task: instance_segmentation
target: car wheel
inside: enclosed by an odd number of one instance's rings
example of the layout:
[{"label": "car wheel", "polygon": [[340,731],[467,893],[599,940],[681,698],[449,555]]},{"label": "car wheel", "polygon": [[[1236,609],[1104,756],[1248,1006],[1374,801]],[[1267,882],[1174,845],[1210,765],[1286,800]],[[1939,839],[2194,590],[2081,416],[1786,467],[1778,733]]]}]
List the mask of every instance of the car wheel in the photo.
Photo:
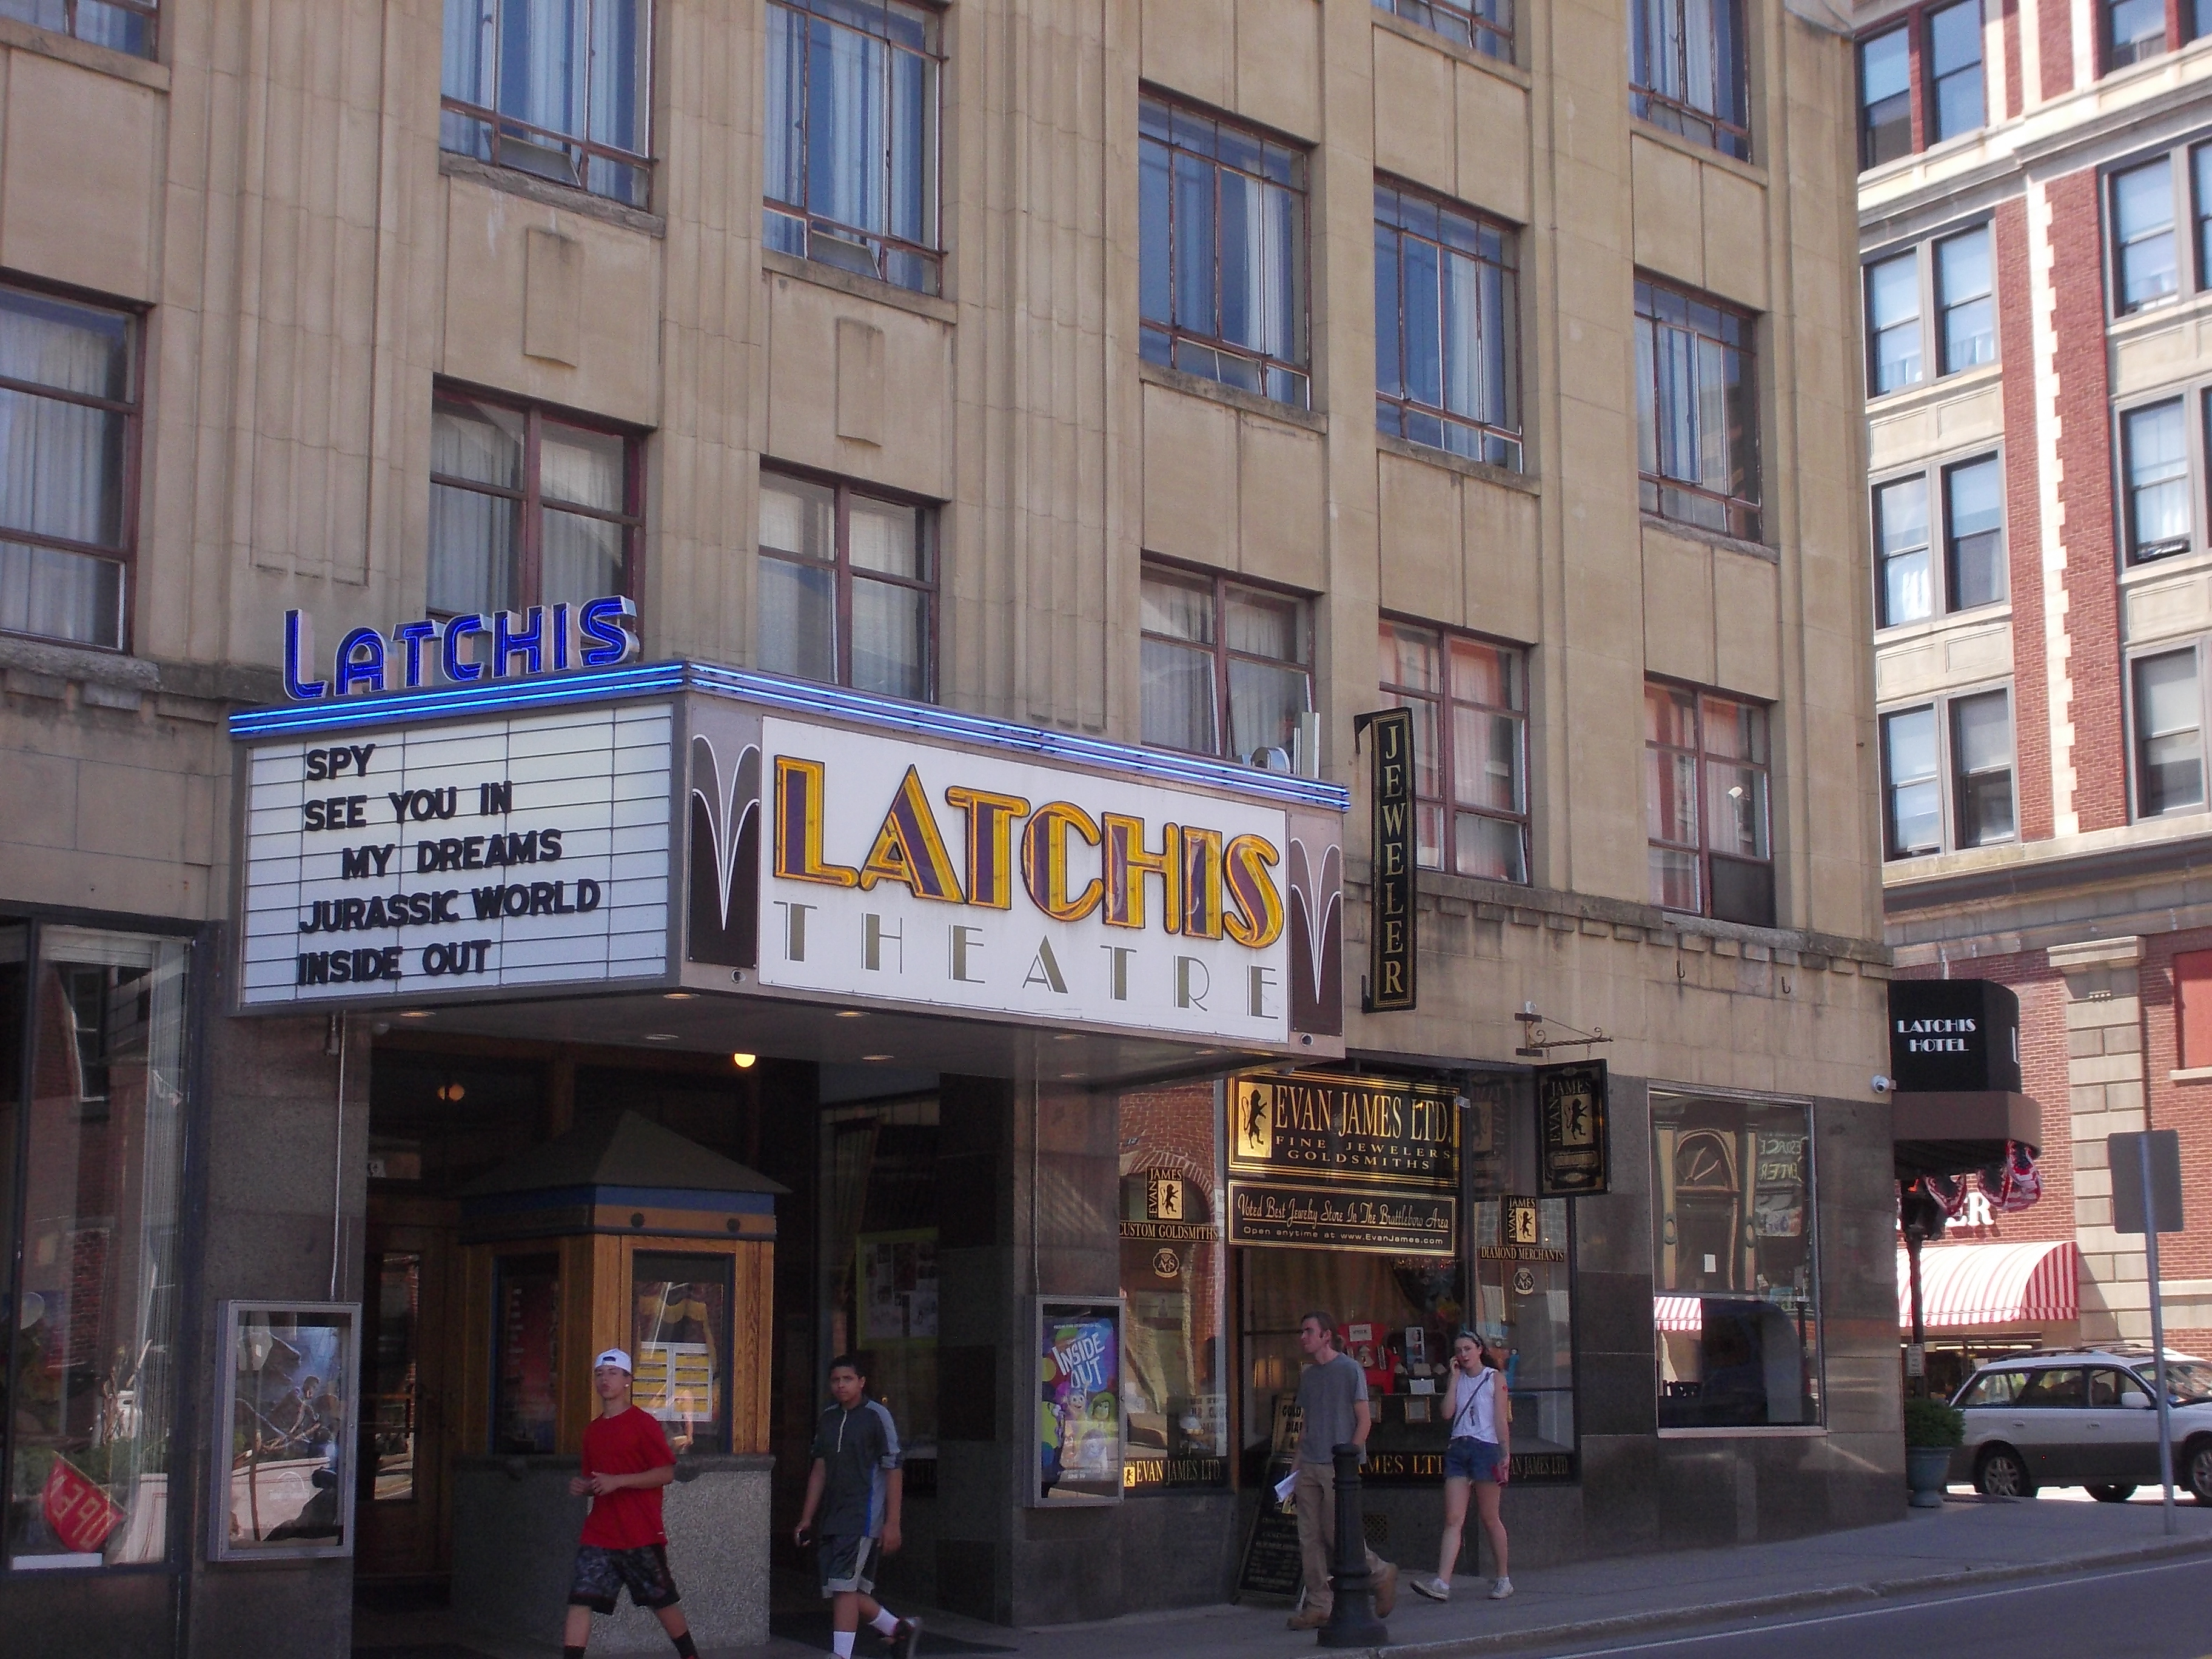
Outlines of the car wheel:
[{"label": "car wheel", "polygon": [[[1996,1445],[1985,1449],[1976,1466],[1975,1486],[1983,1496],[1999,1498],[2033,1498],[2037,1488],[2021,1455],[2008,1446]],[[2212,1476],[2212,1467],[2208,1467],[2208,1474]],[[2212,1458],[2208,1458],[2208,1465],[2212,1465]]]},{"label": "car wheel", "polygon": [[2197,1440],[2185,1446],[2178,1460],[2181,1481],[2200,1505],[2212,1506],[2212,1438]]},{"label": "car wheel", "polygon": [[2137,1489],[2134,1485],[2108,1484],[2090,1484],[2086,1489],[2097,1502],[2111,1504],[2125,1503]]}]

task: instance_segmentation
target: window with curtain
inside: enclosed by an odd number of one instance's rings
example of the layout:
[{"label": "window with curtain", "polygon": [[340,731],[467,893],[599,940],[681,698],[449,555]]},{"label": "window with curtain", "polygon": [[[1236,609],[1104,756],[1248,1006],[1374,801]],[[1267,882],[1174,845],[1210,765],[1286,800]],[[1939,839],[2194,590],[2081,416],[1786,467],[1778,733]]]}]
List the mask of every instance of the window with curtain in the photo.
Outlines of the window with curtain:
[{"label": "window with curtain", "polygon": [[844,481],[763,468],[760,484],[757,663],[765,671],[921,702],[934,698],[936,569],[930,509],[915,502],[869,491]]},{"label": "window with curtain", "polygon": [[2014,732],[2008,692],[1999,690],[1972,696],[1954,697],[1949,703],[1954,838],[1959,847],[1977,847],[2014,839],[2016,830],[2014,778]]},{"label": "window with curtain", "polygon": [[11,1569],[159,1564],[168,1557],[177,1325],[187,948],[181,939],[60,926],[0,925],[0,1305],[9,1309],[13,1345],[0,1352],[0,1447],[9,1470],[3,1551]]},{"label": "window with curtain", "polygon": [[1306,718],[1313,708],[1311,622],[1309,601],[1212,574],[1183,571],[1147,562],[1141,580],[1141,739],[1148,744],[1231,758],[1250,765],[1313,775],[1318,764]]},{"label": "window with curtain", "polygon": [[1748,315],[1704,297],[1644,278],[1635,283],[1639,467],[1643,511],[1755,541],[1761,536],[1753,321]]},{"label": "window with curtain", "polygon": [[2125,314],[2172,298],[2178,288],[2172,168],[2168,157],[2112,174],[2110,192],[2117,312]]},{"label": "window with curtain", "polygon": [[1911,34],[1909,27],[1899,25],[1861,42],[1858,49],[1860,167],[1870,169],[1912,152],[1911,70]]},{"label": "window with curtain", "polygon": [[1455,454],[1518,471],[1522,460],[1518,394],[1517,291],[1515,233],[1482,216],[1411,189],[1378,181],[1376,194],[1376,260],[1377,417],[1380,431]]},{"label": "window with curtain", "polygon": [[1146,359],[1303,408],[1310,402],[1306,291],[1306,157],[1301,150],[1237,125],[1149,95],[1139,103],[1139,270],[1140,349]]},{"label": "window with curtain", "polygon": [[1866,273],[1870,355],[1869,395],[1880,395],[1917,384],[1923,377],[1923,350],[1918,253],[1915,251],[1868,264]]},{"label": "window with curtain", "polygon": [[1651,1097],[1655,1305],[1660,1430],[1819,1423],[1822,1418],[1819,1266],[1813,1118],[1803,1103],[1690,1097],[1653,1091]]},{"label": "window with curtain", "polygon": [[[2191,207],[2195,234],[2195,281],[2200,289],[2212,283],[2212,143],[2197,146],[2189,153],[2191,188]],[[2212,7],[2212,0],[2207,0],[2208,7]]]},{"label": "window with curtain", "polygon": [[1927,484],[1924,476],[1915,476],[1877,486],[1874,493],[1878,590],[1878,626],[1888,627],[1929,619],[1933,612],[1933,584]]},{"label": "window with curtain", "polygon": [[2008,574],[2004,544],[2001,463],[1993,455],[1947,467],[1943,471],[1946,609],[1955,611],[2004,601],[2008,596]]},{"label": "window with curtain", "polygon": [[1381,623],[1382,692],[1388,703],[1413,710],[1418,860],[1425,867],[1496,880],[1522,883],[1528,880],[1525,658],[1516,649],[1445,630],[1385,619]]},{"label": "window with curtain", "polygon": [[1514,59],[1514,0],[1373,0],[1378,9],[1425,26],[1459,45],[1509,63]]},{"label": "window with curtain", "polygon": [[135,527],[131,488],[137,434],[134,320],[128,313],[0,286],[0,630],[118,650],[126,644],[126,607]]},{"label": "window with curtain", "polygon": [[1931,705],[1884,715],[1881,721],[1884,781],[1886,855],[1893,859],[1922,855],[1942,850],[1940,744],[1936,708]]},{"label": "window with curtain", "polygon": [[2008,690],[1999,688],[1885,714],[1881,718],[1886,858],[1896,860],[2010,841],[2016,835],[2013,725]]},{"label": "window with curtain", "polygon": [[2204,726],[2197,648],[2191,647],[2139,657],[2130,664],[2137,817],[2147,817],[2203,809],[2206,802]]},{"label": "window with curtain", "polygon": [[1646,683],[1646,802],[1650,902],[1659,907],[1771,927],[1776,921],[1771,842],[1766,709],[1755,704],[1653,680]]},{"label": "window with curtain", "polygon": [[2141,562],[2188,551],[2192,542],[2189,444],[2182,398],[2175,398],[2122,412],[2121,423],[2127,554],[2131,562]]},{"label": "window with curtain", "polygon": [[2100,0],[2102,47],[2106,73],[2164,53],[2168,46],[2166,0]]},{"label": "window with curtain", "polygon": [[1927,21],[1928,75],[1930,86],[1928,127],[1929,143],[1942,142],[1984,125],[1982,0],[1958,0],[1930,13]]},{"label": "window with curtain", "polygon": [[1741,0],[1632,0],[1631,112],[1664,129],[1698,141],[1736,159],[1750,158],[1745,45]]},{"label": "window with curtain", "polygon": [[768,105],[764,137],[763,246],[930,295],[941,289],[939,183],[940,70],[938,15],[933,9],[895,0],[777,0],[766,7]]},{"label": "window with curtain", "polygon": [[1947,375],[1996,360],[1990,229],[1986,224],[1934,243],[1936,305],[1937,309],[1939,373]]},{"label": "window with curtain", "polygon": [[430,611],[448,614],[489,613],[627,592],[641,520],[636,441],[622,434],[573,423],[531,405],[509,405],[462,393],[441,392],[433,405],[428,601]]},{"label": "window with curtain", "polygon": [[650,203],[650,0],[445,0],[441,138],[442,149],[642,208]]},{"label": "window with curtain", "polygon": [[0,0],[0,15],[112,49],[149,58],[156,56],[155,29],[158,12],[156,0]]}]

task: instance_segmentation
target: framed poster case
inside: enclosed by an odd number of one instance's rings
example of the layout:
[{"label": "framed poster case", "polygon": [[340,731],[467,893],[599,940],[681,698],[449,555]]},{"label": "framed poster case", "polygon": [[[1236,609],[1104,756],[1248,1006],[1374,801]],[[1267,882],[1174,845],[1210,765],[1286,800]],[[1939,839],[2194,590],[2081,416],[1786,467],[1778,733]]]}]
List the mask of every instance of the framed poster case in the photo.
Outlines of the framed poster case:
[{"label": "framed poster case", "polygon": [[1027,1503],[1035,1507],[1060,1508],[1119,1503],[1122,1496],[1123,1429],[1121,1370],[1124,1306],[1120,1298],[1038,1298],[1036,1304],[1035,1340],[1038,1379],[1036,1449]]},{"label": "framed poster case", "polygon": [[354,1492],[358,1435],[360,1304],[225,1301],[219,1305],[214,1473],[210,1494],[210,1555],[216,1561],[351,1556],[355,1550]]}]

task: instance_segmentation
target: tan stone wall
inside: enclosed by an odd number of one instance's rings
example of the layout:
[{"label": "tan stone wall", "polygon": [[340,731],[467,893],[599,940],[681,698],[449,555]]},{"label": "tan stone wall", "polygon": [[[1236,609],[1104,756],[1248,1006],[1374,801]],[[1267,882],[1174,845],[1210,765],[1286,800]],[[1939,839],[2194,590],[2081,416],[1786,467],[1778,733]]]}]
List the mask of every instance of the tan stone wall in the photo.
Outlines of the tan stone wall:
[{"label": "tan stone wall", "polygon": [[[943,501],[940,696],[948,705],[1133,739],[1139,731],[1136,590],[1147,550],[1314,593],[1326,775],[1357,784],[1351,716],[1375,705],[1378,606],[1531,647],[1535,897],[1486,921],[1471,883],[1437,899],[1431,1016],[1363,1025],[1361,1042],[1506,1057],[1522,1001],[1624,1036],[1616,1064],[1665,1078],[1862,1094],[1881,1042],[1878,927],[1848,44],[1761,0],[1750,5],[1754,161],[1730,161],[1630,119],[1625,12],[1588,0],[1524,8],[1517,66],[1477,57],[1354,0],[974,0],[946,14],[944,298],[923,298],[762,252],[758,235],[763,46],[757,5],[659,0],[653,211],[621,210],[439,154],[437,0],[182,0],[165,15],[163,64],[141,65],[10,25],[0,36],[0,258],[12,270],[149,305],[136,651],[167,664],[273,665],[286,606],[310,611],[323,637],[422,609],[430,392],[437,375],[628,423],[649,434],[641,610],[649,654],[750,659],[757,471],[763,459],[807,465]],[[1312,413],[1286,410],[1138,363],[1136,104],[1143,86],[1203,101],[1311,145]],[[1375,437],[1371,190],[1382,169],[1519,222],[1526,474],[1504,477]],[[1641,684],[1650,671],[1772,701],[1780,941],[1674,925],[1646,906]],[[1637,508],[1631,284],[1642,267],[1756,311],[1765,546],[1655,528]],[[0,864],[0,894],[87,890],[97,847],[49,825],[43,864]],[[216,843],[190,854],[222,883],[226,761],[184,745]],[[0,745],[12,770],[42,715],[12,702]],[[1365,830],[1356,809],[1346,842],[1358,878]]]}]

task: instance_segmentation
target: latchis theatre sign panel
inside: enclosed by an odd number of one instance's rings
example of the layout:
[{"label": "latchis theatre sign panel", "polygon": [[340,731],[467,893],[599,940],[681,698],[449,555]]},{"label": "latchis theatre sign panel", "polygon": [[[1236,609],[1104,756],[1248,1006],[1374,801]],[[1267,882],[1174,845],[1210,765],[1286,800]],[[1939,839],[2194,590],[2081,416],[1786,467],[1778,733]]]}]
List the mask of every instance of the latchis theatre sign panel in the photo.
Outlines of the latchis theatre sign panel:
[{"label": "latchis theatre sign panel", "polygon": [[763,987],[878,998],[931,1006],[1255,1042],[1285,1043],[1293,1028],[1289,815],[1273,806],[831,727],[770,718],[762,722],[760,787],[769,810],[758,887],[758,977]]},{"label": "latchis theatre sign panel", "polygon": [[445,724],[374,726],[254,746],[248,760],[240,1002],[245,1006],[417,998],[431,994],[661,978],[668,969],[672,708],[665,703],[587,708]]}]

